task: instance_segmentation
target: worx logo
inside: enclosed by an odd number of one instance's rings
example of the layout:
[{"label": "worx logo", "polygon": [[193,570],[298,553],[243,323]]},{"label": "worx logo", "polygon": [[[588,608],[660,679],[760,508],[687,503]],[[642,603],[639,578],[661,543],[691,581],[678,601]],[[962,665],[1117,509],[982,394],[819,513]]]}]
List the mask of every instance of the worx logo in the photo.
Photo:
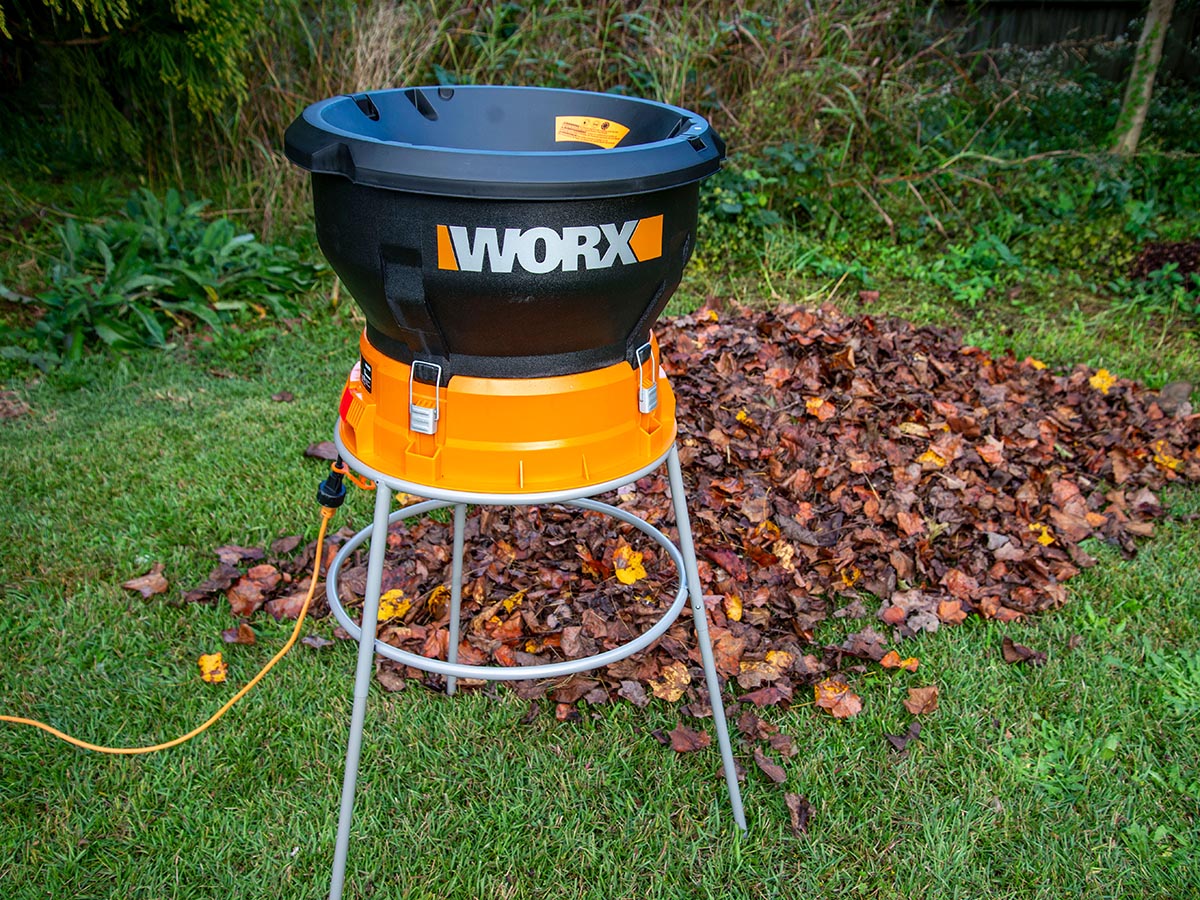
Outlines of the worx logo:
[{"label": "worx logo", "polygon": [[543,274],[559,269],[566,272],[610,268],[616,263],[633,264],[661,257],[663,219],[661,215],[615,224],[564,227],[561,232],[547,227],[535,227],[527,229],[505,228],[501,234],[497,228],[437,225],[438,269],[452,271],[512,273],[515,264],[530,273]]}]

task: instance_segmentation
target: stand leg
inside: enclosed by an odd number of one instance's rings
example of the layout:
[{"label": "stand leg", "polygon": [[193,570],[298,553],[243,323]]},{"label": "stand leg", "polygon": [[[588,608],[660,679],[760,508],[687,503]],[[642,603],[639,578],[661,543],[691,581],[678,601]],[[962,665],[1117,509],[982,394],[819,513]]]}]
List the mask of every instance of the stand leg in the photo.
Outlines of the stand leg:
[{"label": "stand leg", "polygon": [[[447,659],[452,664],[457,662],[459,642],[460,614],[463,573],[463,552],[466,504],[455,504],[454,512],[452,571],[448,650]],[[453,676],[446,676],[446,689],[448,696],[455,693],[457,679]]]},{"label": "stand leg", "polygon": [[707,615],[704,605],[677,449],[672,445],[667,461],[670,487],[679,537],[680,551],[683,556],[698,644],[701,651],[707,686],[730,800],[736,825],[745,832],[747,828],[716,668],[707,625]]},{"label": "stand leg", "polygon": [[384,556],[387,544],[388,520],[391,507],[392,491],[382,483],[377,483],[373,529],[371,533],[367,576],[353,700],[353,705],[331,882],[329,900],[340,900],[343,889],[348,849],[368,692],[373,667]]}]

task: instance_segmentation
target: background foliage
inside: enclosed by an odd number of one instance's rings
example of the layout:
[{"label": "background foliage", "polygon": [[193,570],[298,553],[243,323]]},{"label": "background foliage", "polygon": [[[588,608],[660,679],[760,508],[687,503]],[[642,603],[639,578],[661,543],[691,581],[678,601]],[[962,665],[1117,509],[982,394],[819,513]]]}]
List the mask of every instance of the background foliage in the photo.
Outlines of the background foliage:
[{"label": "background foliage", "polygon": [[[248,93],[244,71],[252,35],[264,28],[262,0],[45,0],[3,0],[0,6],[3,28],[3,84],[18,110],[28,116],[42,110],[48,119],[60,118],[61,126],[52,137],[70,134],[71,141],[97,157],[140,157],[154,140],[167,136],[177,140],[198,131],[207,119],[243,101]],[[27,128],[12,136],[53,153],[53,148],[35,138],[43,129]]]},{"label": "background foliage", "polygon": [[[883,290],[913,299],[949,298],[966,317],[1040,315],[1045,308],[1130,309],[1176,322],[1163,332],[1194,334],[1200,292],[1190,272],[1166,268],[1133,278],[1136,258],[1148,241],[1188,241],[1200,233],[1200,105],[1195,87],[1160,77],[1141,153],[1127,161],[1107,153],[1123,85],[1102,75],[1129,62],[1131,40],[1079,42],[1038,49],[964,50],[937,3],[845,0],[806,8],[784,1],[637,4],[621,0],[459,4],[448,0],[224,0],[171,4],[2,0],[12,41],[4,43],[4,104],[13,124],[0,137],[0,165],[14,177],[7,215],[49,223],[56,213],[31,198],[45,195],[45,181],[95,166],[125,185],[186,186],[214,197],[266,240],[285,235],[313,256],[306,176],[282,157],[282,131],[306,103],[335,94],[410,83],[529,83],[631,93],[703,111],[729,141],[730,161],[702,193],[703,234],[695,271],[708,281],[739,293],[777,295],[782,288],[811,299]],[[36,295],[54,263],[53,239],[41,246],[21,238],[35,257],[18,275],[0,268],[0,279],[25,295]],[[749,272],[759,288],[739,288]]]}]

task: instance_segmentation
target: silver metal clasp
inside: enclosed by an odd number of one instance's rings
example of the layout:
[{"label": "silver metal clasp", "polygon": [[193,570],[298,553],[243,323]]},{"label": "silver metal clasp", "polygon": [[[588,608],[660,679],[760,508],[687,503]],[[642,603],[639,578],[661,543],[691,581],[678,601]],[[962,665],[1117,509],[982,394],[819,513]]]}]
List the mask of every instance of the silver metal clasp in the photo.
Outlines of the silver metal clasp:
[{"label": "silver metal clasp", "polygon": [[[440,384],[442,373],[442,367],[437,364],[415,359],[410,368],[409,391],[410,430],[417,433],[431,435],[436,433],[438,421],[440,417]],[[417,403],[413,393],[415,373],[418,366],[423,366],[435,371],[434,398],[432,407]]]},{"label": "silver metal clasp", "polygon": [[[651,343],[647,342],[637,349],[635,356],[637,361],[638,385],[638,409],[643,414],[652,412],[658,405],[657,365],[655,362]],[[643,370],[647,361],[650,365],[650,385],[646,386]]]}]

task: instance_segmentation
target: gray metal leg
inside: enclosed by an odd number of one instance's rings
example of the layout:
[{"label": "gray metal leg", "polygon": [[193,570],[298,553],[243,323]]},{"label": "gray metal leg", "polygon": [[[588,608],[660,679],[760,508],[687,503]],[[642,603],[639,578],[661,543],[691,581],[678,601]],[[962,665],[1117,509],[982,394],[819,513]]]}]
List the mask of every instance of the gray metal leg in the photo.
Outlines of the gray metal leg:
[{"label": "gray metal leg", "polygon": [[677,449],[672,445],[667,461],[670,487],[679,537],[679,548],[683,556],[698,644],[701,651],[708,692],[730,800],[736,825],[745,832],[747,828],[716,668],[708,628],[686,500]]},{"label": "gray metal leg", "polygon": [[338,828],[329,896],[329,900],[340,900],[343,890],[348,849],[368,692],[373,669],[384,556],[387,544],[388,522],[392,496],[391,490],[382,483],[377,483],[373,530],[371,534],[367,577],[356,671],[351,724],[346,759]]},{"label": "gray metal leg", "polygon": [[[456,664],[458,655],[461,599],[463,574],[463,562],[466,504],[455,504],[454,511],[452,573],[448,648],[447,659],[450,664]],[[446,689],[448,696],[455,693],[457,679],[453,676],[446,676]]]}]

